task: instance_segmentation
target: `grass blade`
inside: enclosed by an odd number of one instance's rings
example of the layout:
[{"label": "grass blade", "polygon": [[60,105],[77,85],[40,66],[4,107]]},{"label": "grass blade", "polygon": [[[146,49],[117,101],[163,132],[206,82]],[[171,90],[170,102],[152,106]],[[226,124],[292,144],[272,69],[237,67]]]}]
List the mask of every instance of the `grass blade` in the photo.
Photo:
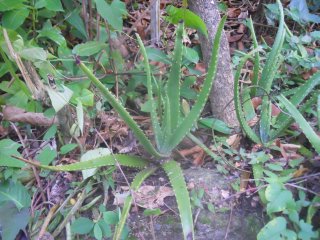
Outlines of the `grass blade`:
[{"label": "grass blade", "polygon": [[175,160],[170,160],[162,165],[163,168],[168,176],[174,192],[175,194],[178,207],[182,226],[183,229],[184,239],[194,239],[194,230],[192,214],[191,207],[190,198],[184,178],[182,171],[179,164]]},{"label": "grass blade", "polygon": [[178,126],[177,128],[170,137],[169,141],[169,145],[171,149],[175,148],[180,142],[190,131],[194,123],[199,117],[207,100],[214,82],[217,69],[218,56],[219,54],[220,41],[226,17],[223,17],[218,26],[214,41],[213,40],[212,54],[207,75],[195,104],[192,108],[190,112],[183,120]]},{"label": "grass blade", "polygon": [[[119,240],[129,214],[129,211],[131,207],[132,201],[132,195],[130,194],[125,200],[120,219],[116,227],[115,232],[113,238],[115,240]],[[135,177],[131,185],[131,191],[137,191],[140,186],[145,179],[153,173],[154,173],[157,168],[148,168],[138,173]]]},{"label": "grass blade", "polygon": [[[101,92],[111,105],[118,113],[122,119],[126,122],[137,138],[144,147],[149,153],[157,157],[163,157],[163,155],[158,152],[154,147],[150,141],[137,124],[128,112],[116,98],[95,76],[90,69],[89,69],[81,62],[79,62],[79,65],[82,70],[94,84]],[[150,67],[149,70],[150,72]],[[150,81],[151,83],[151,78]]]},{"label": "grass blade", "polygon": [[320,137],[316,134],[312,128],[299,111],[291,102],[282,95],[281,94],[278,98],[280,102],[284,105],[287,110],[299,125],[305,135],[318,153],[320,153]]}]

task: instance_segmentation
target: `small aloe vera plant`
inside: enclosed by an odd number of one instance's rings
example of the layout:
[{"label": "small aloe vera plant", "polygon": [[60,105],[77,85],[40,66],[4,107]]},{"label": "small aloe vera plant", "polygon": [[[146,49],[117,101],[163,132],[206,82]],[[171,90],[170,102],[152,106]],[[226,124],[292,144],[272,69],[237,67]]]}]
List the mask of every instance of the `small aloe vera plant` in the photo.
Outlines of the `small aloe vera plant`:
[{"label": "small aloe vera plant", "polygon": [[[286,33],[290,36],[293,34],[285,26],[283,9],[280,1],[277,0],[280,15],[278,31],[272,48],[266,59],[264,67],[261,72],[259,49],[253,26],[252,20],[249,18],[249,27],[253,37],[254,50],[243,56],[235,74],[234,89],[234,97],[236,112],[240,125],[247,137],[256,143],[265,146],[270,145],[274,139],[278,137],[295,121],[296,121],[316,151],[320,154],[320,139],[308,123],[301,114],[314,103],[316,102],[319,91],[312,92],[316,86],[320,84],[320,72],[313,75],[310,79],[300,86],[294,89],[290,90],[286,97],[281,94],[277,98],[279,102],[284,108],[274,121],[273,128],[271,128],[271,104],[270,93],[275,75],[282,61],[281,56],[281,52]],[[254,64],[253,73],[252,86],[242,89],[242,101],[240,96],[239,83],[241,75],[241,70],[248,59],[253,59]],[[262,96],[262,100],[259,131],[258,133],[251,128],[247,122],[249,116],[253,117],[255,114],[251,99],[258,96]],[[259,186],[262,184],[258,179],[263,179],[263,167],[261,163],[253,164],[253,174],[256,181],[256,185]],[[261,201],[266,203],[264,189],[260,189],[259,193]],[[309,95],[311,95],[308,100],[301,104]],[[296,105],[301,105],[298,111]],[[290,96],[289,100],[286,98]]]},{"label": "small aloe vera plant", "polygon": [[[141,52],[144,59],[144,65],[146,73],[148,96],[152,106],[151,115],[152,126],[154,133],[156,146],[154,147],[148,138],[121,103],[116,98],[95,76],[92,72],[86,65],[76,58],[77,63],[82,70],[108,101],[132,130],[136,137],[148,153],[158,160],[159,165],[155,167],[149,167],[149,161],[135,156],[116,154],[98,157],[94,159],[63,166],[53,166],[39,165],[29,161],[23,160],[40,168],[56,171],[76,171],[118,164],[125,166],[144,169],[137,174],[131,185],[131,191],[137,190],[143,181],[155,171],[158,167],[162,167],[168,176],[174,190],[178,207],[183,230],[184,239],[194,239],[194,231],[191,207],[189,196],[183,174],[179,164],[170,157],[172,151],[190,131],[193,125],[199,117],[208,98],[216,72],[221,35],[226,17],[224,17],[219,24],[213,44],[211,61],[205,81],[194,105],[188,114],[183,115],[181,112],[180,100],[180,84],[183,46],[182,39],[184,24],[180,23],[177,29],[172,65],[164,91],[155,98],[152,86],[152,76],[145,48],[139,36],[137,37]],[[118,224],[115,230],[114,239],[120,239],[122,230],[125,224],[130,208],[132,201],[132,194],[125,201],[121,216]],[[156,101],[160,102],[162,104],[156,104]]]},{"label": "small aloe vera plant", "polygon": [[[284,20],[284,14],[281,2],[277,0],[280,15],[278,31],[271,51],[268,55],[264,66],[261,72],[259,49],[253,27],[252,20],[249,18],[249,27],[252,34],[253,42],[255,49],[249,53],[243,56],[235,74],[234,89],[234,97],[236,112],[240,125],[244,132],[253,142],[267,146],[276,138],[282,134],[294,120],[298,122],[302,130],[318,153],[320,150],[320,139],[315,133],[305,119],[302,121],[303,118],[300,112],[304,111],[314,103],[316,102],[318,93],[312,93],[312,91],[320,82],[320,72],[316,73],[307,81],[302,85],[292,90],[286,95],[291,95],[289,100],[283,95],[277,97],[278,101],[284,106],[284,110],[276,117],[275,121],[274,128],[271,128],[271,103],[270,94],[274,78],[282,60],[281,52],[286,34],[286,26]],[[242,102],[240,96],[239,83],[241,75],[241,70],[248,59],[253,59],[254,64],[253,73],[252,86],[243,89],[242,94]],[[261,108],[259,132],[258,134],[251,128],[247,122],[246,115],[253,117],[255,114],[251,99],[257,96],[261,96],[262,100]],[[302,103],[308,95],[312,96],[297,110],[296,106]],[[287,28],[287,34],[292,34]]]}]

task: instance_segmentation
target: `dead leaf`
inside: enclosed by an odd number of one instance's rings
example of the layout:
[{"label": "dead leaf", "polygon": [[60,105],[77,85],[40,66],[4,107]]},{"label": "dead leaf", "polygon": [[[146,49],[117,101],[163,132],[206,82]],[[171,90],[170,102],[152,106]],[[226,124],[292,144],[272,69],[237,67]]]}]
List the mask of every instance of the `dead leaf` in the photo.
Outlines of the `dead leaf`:
[{"label": "dead leaf", "polygon": [[235,135],[231,135],[226,141],[229,146],[234,149],[238,149],[240,145],[240,142],[241,138],[239,134],[233,134]]},{"label": "dead leaf", "polygon": [[240,181],[240,192],[244,192],[247,188],[247,184],[248,185],[251,173],[247,171],[243,171],[241,172]]},{"label": "dead leaf", "polygon": [[158,187],[152,186],[146,186],[139,187],[138,191],[134,192],[133,196],[134,196],[136,204],[141,207],[144,208],[149,209],[153,209],[158,208],[164,205],[164,198],[168,197],[169,196],[174,196],[174,192],[173,192],[172,188],[167,187],[163,186]]}]

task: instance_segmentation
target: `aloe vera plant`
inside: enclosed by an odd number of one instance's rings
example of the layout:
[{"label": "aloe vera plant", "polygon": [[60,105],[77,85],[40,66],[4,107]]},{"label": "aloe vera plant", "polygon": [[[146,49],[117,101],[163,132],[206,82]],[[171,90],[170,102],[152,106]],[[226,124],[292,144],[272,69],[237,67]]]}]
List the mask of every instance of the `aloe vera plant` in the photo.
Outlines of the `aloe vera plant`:
[{"label": "aloe vera plant", "polygon": [[[249,19],[249,28],[252,34],[254,50],[243,56],[235,74],[234,89],[234,95],[237,118],[238,118],[240,125],[246,135],[254,142],[267,146],[276,138],[280,136],[297,117],[295,115],[289,114],[283,111],[276,117],[274,128],[271,128],[271,104],[270,93],[275,75],[282,61],[281,52],[286,32],[284,18],[283,9],[280,1],[277,0],[280,15],[278,31],[271,51],[268,55],[263,69],[261,69],[259,51],[260,51],[254,31],[252,21],[253,20]],[[283,105],[292,113],[298,113],[299,111],[291,111],[294,107],[302,103],[311,92],[320,82],[320,72],[318,72],[302,85],[293,90],[289,99],[278,98]],[[239,83],[241,75],[241,70],[248,59],[252,59],[254,63],[252,86],[243,90],[240,95]],[[255,115],[252,104],[251,99],[257,96],[261,96],[262,100],[261,109],[259,130],[258,133],[251,128],[247,122],[245,115],[251,115]],[[307,101],[305,101],[299,109],[301,112],[305,111],[308,107],[316,101],[316,96],[314,95]],[[302,128],[302,131],[309,137],[312,128]],[[312,137],[313,141],[310,141],[318,152],[318,146],[313,143],[316,143]],[[261,77],[258,76],[261,71]]]},{"label": "aloe vera plant", "polygon": [[[145,48],[139,36],[137,37],[141,52],[144,59],[144,67],[146,72],[148,96],[152,106],[151,115],[151,120],[156,144],[155,148],[151,142],[125,108],[107,88],[99,81],[88,67],[77,58],[76,61],[81,69],[101,92],[111,105],[128,125],[147,152],[159,160],[158,163],[165,171],[172,185],[176,197],[182,225],[184,239],[194,239],[194,231],[191,207],[189,196],[181,168],[179,163],[170,158],[171,152],[181,141],[185,136],[189,134],[192,127],[199,117],[208,98],[216,72],[221,35],[226,17],[223,17],[219,24],[213,44],[211,61],[209,65],[208,72],[196,101],[189,113],[182,115],[180,104],[181,99],[180,94],[180,84],[183,46],[182,41],[182,37],[184,25],[180,23],[177,30],[171,70],[170,70],[167,83],[163,90],[163,93],[159,93],[156,101],[152,86],[152,76]],[[44,169],[55,171],[75,171],[111,165],[118,164],[130,167],[141,168],[148,166],[148,161],[138,157],[115,154],[113,155],[102,156],[95,159],[63,166],[48,166],[37,164],[31,161],[20,159],[28,163]],[[128,215],[132,200],[132,196],[129,196],[126,200],[120,220],[114,235],[114,239],[120,239],[121,233]],[[131,190],[136,191],[144,179],[154,172],[158,168],[148,168],[139,172],[131,186]]]}]

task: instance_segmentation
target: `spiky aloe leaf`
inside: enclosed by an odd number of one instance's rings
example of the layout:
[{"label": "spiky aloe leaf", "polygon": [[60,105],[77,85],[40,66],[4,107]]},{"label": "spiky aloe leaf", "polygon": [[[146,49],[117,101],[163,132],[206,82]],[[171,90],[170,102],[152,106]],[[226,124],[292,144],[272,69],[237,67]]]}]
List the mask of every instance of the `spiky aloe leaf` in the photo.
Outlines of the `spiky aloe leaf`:
[{"label": "spiky aloe leaf", "polygon": [[[259,52],[256,52],[255,54],[254,61],[253,74],[252,85],[253,87],[251,91],[252,95],[252,96],[256,96],[257,89],[256,88],[259,84],[259,79],[260,61],[260,57]],[[256,49],[258,48],[258,44],[255,33],[252,20],[250,16],[249,22],[248,20],[249,25],[248,26],[250,30],[251,34],[251,37],[253,41],[254,49]]]},{"label": "spiky aloe leaf", "polygon": [[[129,211],[131,207],[132,201],[132,195],[129,195],[125,200],[120,219],[116,227],[115,232],[113,238],[115,240],[119,240],[127,219],[128,217]],[[137,191],[140,186],[145,179],[153,173],[154,173],[157,168],[148,168],[138,173],[135,177],[131,185],[131,191]]]},{"label": "spiky aloe leaf", "polygon": [[175,130],[170,137],[168,146],[172,149],[176,147],[180,142],[190,131],[194,123],[199,117],[207,100],[214,82],[217,69],[218,58],[219,52],[220,42],[224,24],[227,17],[223,17],[220,22],[218,26],[214,41],[213,42],[212,53],[208,71],[201,90],[195,104],[192,108],[189,114],[183,119]]},{"label": "spiky aloe leaf", "polygon": [[142,41],[139,35],[137,33],[136,35],[141,52],[142,55],[144,59],[144,65],[146,73],[147,81],[148,98],[151,103],[151,110],[150,112],[152,125],[155,137],[156,144],[158,148],[158,150],[163,140],[162,139],[163,135],[162,132],[158,118],[156,104],[153,96],[152,81],[151,72],[146,51]]},{"label": "spiky aloe leaf", "polygon": [[317,111],[318,125],[318,130],[320,130],[320,93],[317,98]]},{"label": "spiky aloe leaf", "polygon": [[94,159],[82,162],[79,162],[71,164],[66,165],[56,166],[42,165],[36,162],[27,160],[19,157],[14,157],[17,158],[17,159],[32,165],[39,168],[54,171],[77,171],[95,168],[106,166],[111,166],[115,165],[119,163],[120,165],[129,167],[138,168],[143,168],[148,165],[149,161],[140,157],[138,157],[127,155],[118,154],[114,154],[112,155],[98,157]]},{"label": "spiky aloe leaf", "polygon": [[[129,113],[116,98],[95,76],[92,71],[88,68],[81,62],[79,60],[79,65],[82,70],[99,90],[100,90],[103,95],[108,101],[111,105],[118,113],[122,119],[126,122],[137,138],[144,147],[146,151],[147,151],[151,154],[157,157],[163,157],[163,155],[158,152],[154,147],[150,141],[137,124],[133,119]],[[149,70],[149,74],[146,76],[150,75],[150,67]],[[150,78],[150,85],[151,83],[151,76]],[[140,42],[142,43],[141,40],[140,38]]]},{"label": "spiky aloe leaf", "polygon": [[[298,105],[304,100],[306,96],[308,96],[315,87],[320,84],[320,71],[316,73],[308,80],[308,81],[298,88],[294,94],[290,99],[290,102],[294,105]],[[278,128],[272,131],[271,130],[270,139],[274,139],[286,129],[292,121],[290,116],[284,113],[280,113],[280,114],[277,118],[277,123],[279,123],[280,124]]]},{"label": "spiky aloe leaf", "polygon": [[[278,117],[276,121],[277,125],[278,125],[277,128],[272,131],[271,130],[270,138],[271,140],[276,138],[283,133],[283,131],[287,129],[294,121],[293,117],[290,115],[286,114],[282,112],[283,116],[286,116],[284,117]],[[319,92],[316,92],[299,108],[300,113],[303,113],[315,103]],[[293,105],[295,103],[291,102],[291,98],[290,101]]]},{"label": "spiky aloe leaf", "polygon": [[184,239],[191,240],[189,239],[194,239],[194,229],[192,215],[191,207],[190,198],[184,178],[182,171],[179,164],[175,160],[170,160],[162,165],[162,167],[165,171],[169,179],[176,197],[176,199],[179,211],[182,227],[183,229]]},{"label": "spiky aloe leaf", "polygon": [[273,80],[278,68],[280,63],[279,58],[282,48],[285,36],[284,17],[283,8],[280,0],[276,0],[279,8],[280,14],[279,26],[275,41],[271,51],[269,54],[261,75],[261,81],[259,81],[259,86],[263,88],[267,92],[263,93],[265,94],[262,98],[261,114],[260,125],[260,136],[261,140],[265,145],[268,141],[270,136],[271,106],[269,96],[268,96],[270,92]]},{"label": "spiky aloe leaf", "polygon": [[292,116],[299,125],[303,132],[310,142],[317,152],[320,153],[320,137],[316,134],[312,128],[306,120],[301,114],[297,108],[287,99],[282,95],[281,94],[278,98],[280,102],[284,105],[287,110]]},{"label": "spiky aloe leaf", "polygon": [[180,86],[181,70],[182,54],[183,48],[182,37],[184,25],[185,24],[181,23],[178,26],[176,33],[175,45],[174,49],[173,56],[172,66],[170,70],[169,77],[166,87],[166,90],[170,104],[169,106],[170,110],[169,112],[171,117],[170,118],[171,124],[170,124],[172,129],[176,128],[179,122],[180,118]]},{"label": "spiky aloe leaf", "polygon": [[256,52],[260,50],[259,49],[255,49],[243,57],[238,65],[237,70],[234,77],[234,99],[236,115],[240,125],[244,132],[250,139],[256,143],[261,143],[260,139],[257,135],[251,128],[247,122],[245,118],[245,115],[242,109],[240,97],[239,84],[242,69],[247,60]]}]

